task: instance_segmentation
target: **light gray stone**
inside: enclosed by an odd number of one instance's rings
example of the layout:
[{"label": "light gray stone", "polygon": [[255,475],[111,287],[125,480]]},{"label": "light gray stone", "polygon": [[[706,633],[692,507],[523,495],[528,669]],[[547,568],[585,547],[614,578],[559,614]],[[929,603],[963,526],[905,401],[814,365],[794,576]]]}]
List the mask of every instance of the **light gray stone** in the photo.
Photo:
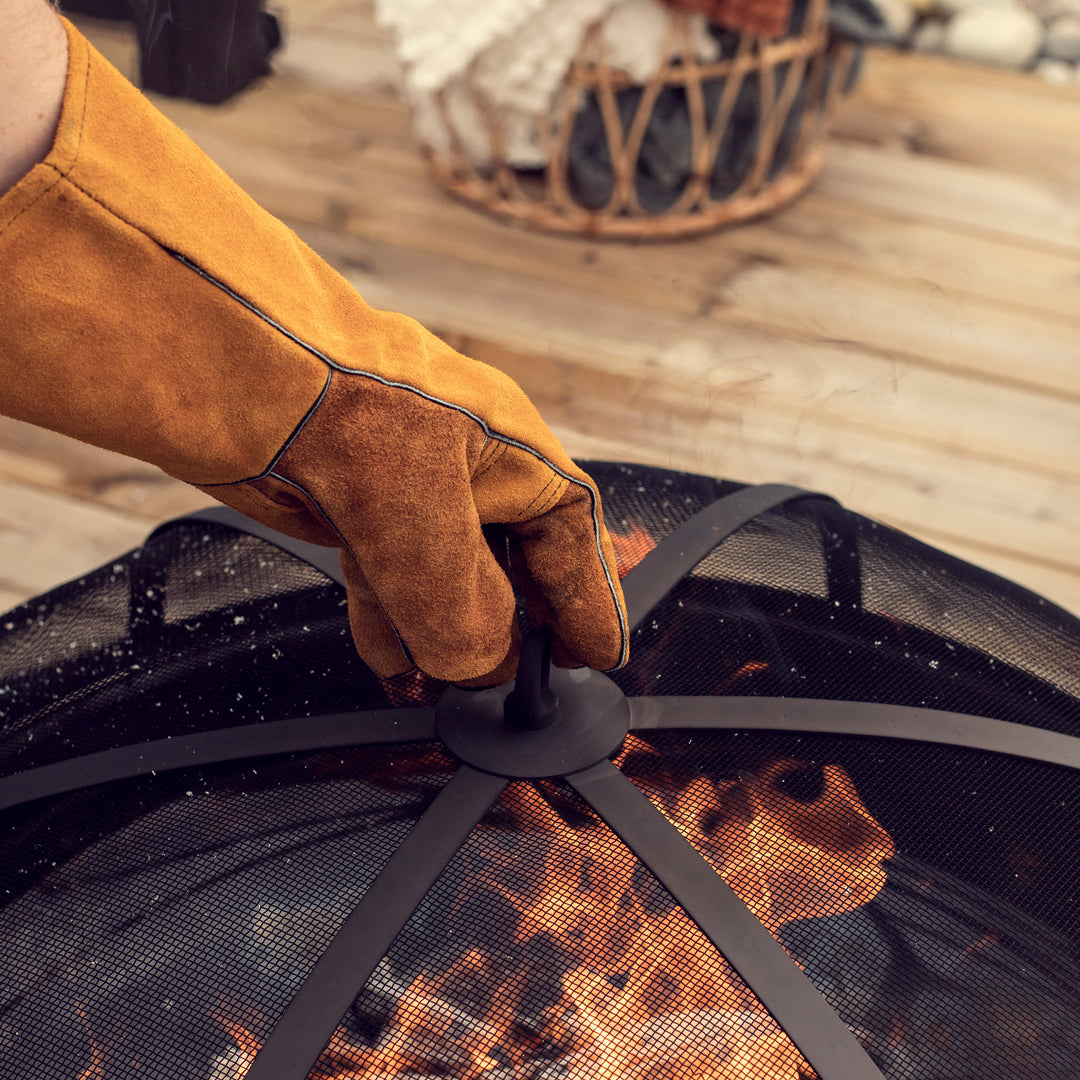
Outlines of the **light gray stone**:
[{"label": "light gray stone", "polygon": [[1043,49],[1045,57],[1070,63],[1080,62],[1080,15],[1062,15],[1050,22],[1047,28]]},{"label": "light gray stone", "polygon": [[1059,13],[1058,6],[1059,0],[1020,0],[1020,5],[1028,10],[1032,11],[1045,24]]},{"label": "light gray stone", "polygon": [[946,28],[944,22],[932,19],[923,22],[916,30],[912,38],[911,45],[915,51],[925,53],[941,53],[944,49]]},{"label": "light gray stone", "polygon": [[1044,31],[1041,21],[1029,11],[1016,7],[983,6],[969,8],[955,14],[947,25],[945,39],[945,51],[955,57],[976,62],[1011,68],[1026,68],[1034,61],[1043,43]]},{"label": "light gray stone", "polygon": [[875,0],[875,5],[881,13],[892,36],[898,40],[905,38],[912,28],[916,17],[916,11],[914,6],[906,0]]},{"label": "light gray stone", "polygon": [[936,9],[943,15],[947,17],[975,8],[995,7],[1008,8],[1018,8],[1023,6],[1019,0],[937,0]]},{"label": "light gray stone", "polygon": [[1065,85],[1074,81],[1076,77],[1073,66],[1063,61],[1045,58],[1038,62],[1035,68],[1035,72],[1046,81],[1056,85]]}]

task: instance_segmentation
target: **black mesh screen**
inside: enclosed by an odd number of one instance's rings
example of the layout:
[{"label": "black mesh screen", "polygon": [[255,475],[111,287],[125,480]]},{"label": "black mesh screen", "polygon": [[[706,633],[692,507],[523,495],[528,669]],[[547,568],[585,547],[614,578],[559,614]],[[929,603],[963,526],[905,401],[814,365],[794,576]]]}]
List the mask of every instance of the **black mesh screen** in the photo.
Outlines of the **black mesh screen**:
[{"label": "black mesh screen", "polygon": [[513,784],[487,821],[476,830],[400,935],[328,1046],[323,1062],[348,1058],[362,1075],[392,1075],[408,1061],[415,1075],[577,1077],[739,1077],[755,1080],[812,1075],[801,1056],[743,982],[653,876],[564,784]]},{"label": "black mesh screen", "polygon": [[0,620],[0,718],[0,771],[8,772],[144,739],[267,720],[387,705],[387,688],[358,660],[348,630],[344,591],[312,567],[268,543],[219,525],[195,522],[175,524],[117,561],[12,611]]},{"label": "black mesh screen", "polygon": [[[64,849],[99,833],[107,820],[109,833],[57,864],[0,910],[0,1061],[4,1078],[127,1078],[175,1080],[241,1075],[222,1066],[265,1036],[335,932],[446,776],[442,762],[405,745],[388,751],[308,755],[171,775],[166,783],[116,783],[87,800],[74,820],[52,815]],[[17,881],[23,868],[11,863],[22,846],[5,844],[0,861],[7,882]],[[49,826],[42,819],[38,846],[43,849]],[[394,767],[394,782],[378,783]]]},{"label": "black mesh screen", "polygon": [[[668,733],[632,739],[619,761],[789,950],[890,1078],[1074,1077],[1080,1067],[1080,964],[1076,949],[1080,876],[1073,850],[1080,782],[1072,771],[987,755],[862,738],[823,741],[739,733]],[[136,790],[110,792],[113,802],[129,801],[129,821],[49,874],[0,913],[5,983],[0,1014],[6,1077],[73,1077],[93,1065],[107,1077],[237,1077],[332,935],[445,776],[445,764],[422,747],[277,760],[223,775],[183,774],[188,789],[148,811]],[[434,887],[340,1024],[318,1076],[522,1075],[791,1078],[813,1074],[747,988],[659,884],[563,784],[515,783]]]},{"label": "black mesh screen", "polygon": [[[1080,896],[1080,869],[1071,857],[1080,781],[1072,772],[997,758],[877,740],[834,740],[827,759],[815,759],[805,738],[695,733],[632,742],[620,762],[784,944],[889,1078],[1075,1077],[1080,1069],[1080,964],[1076,905],[1050,912],[1050,899]],[[436,885],[341,1024],[323,1059],[385,1076],[411,1061],[410,1075],[502,1076],[795,1078],[815,1075],[754,996],[652,875],[562,784],[515,784]],[[1044,831],[1032,836],[1029,790],[1041,790]],[[945,813],[964,816],[963,828],[942,834]]]},{"label": "black mesh screen", "polygon": [[697,732],[655,734],[632,751],[623,768],[640,776],[666,811],[768,928],[773,930],[865,1046],[888,1078],[1071,1076],[1080,1068],[1080,867],[1074,855],[1080,812],[1080,778],[1075,771],[972,751],[887,740]]},{"label": "black mesh screen", "polygon": [[[1026,590],[899,533],[822,500],[804,499],[758,517],[719,545],[649,615],[632,639],[630,665],[613,676],[628,695],[757,695],[882,702],[964,712],[1072,733],[1080,721],[1080,632],[1076,618]],[[630,530],[637,562],[668,530],[644,514],[646,525]]]},{"label": "black mesh screen", "polygon": [[[1073,1080],[1080,1074],[1080,862],[1080,779],[1074,770],[979,751],[893,739],[717,730],[632,733],[615,759],[790,953],[889,1080]],[[325,947],[455,766],[432,742],[266,757],[116,781],[14,807],[0,817],[0,1080],[240,1080]],[[808,1080],[816,1075],[752,992],[652,875],[561,781],[513,782],[428,894],[340,1022],[311,1077],[640,1080]],[[630,664],[612,677],[626,694],[790,697],[927,706],[1073,734],[1080,730],[1080,623],[1037,596],[820,499],[802,499],[760,516],[725,540],[670,591],[634,634]],[[277,547],[220,525],[177,523],[115,562],[0,617],[0,776],[133,743],[249,724],[254,752],[264,721],[434,703],[442,687],[421,677],[380,681],[354,655],[341,588]],[[686,520],[741,485],[634,466],[592,463],[624,576]]]}]

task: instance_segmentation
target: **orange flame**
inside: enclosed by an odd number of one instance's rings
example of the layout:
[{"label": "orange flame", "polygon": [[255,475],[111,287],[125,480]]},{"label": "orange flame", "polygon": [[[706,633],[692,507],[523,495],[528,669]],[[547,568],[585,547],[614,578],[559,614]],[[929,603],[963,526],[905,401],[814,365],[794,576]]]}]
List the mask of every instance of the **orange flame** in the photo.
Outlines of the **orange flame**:
[{"label": "orange flame", "polygon": [[615,553],[619,577],[623,578],[656,546],[656,542],[642,526],[634,524],[628,533],[609,532]]},{"label": "orange flame", "polygon": [[80,1002],[75,1002],[75,1009],[80,1021],[85,1029],[90,1043],[90,1061],[87,1067],[77,1075],[76,1080],[105,1080],[105,1054],[102,1047],[95,1038],[84,1006]]},{"label": "orange flame", "polygon": [[[798,1051],[692,921],[641,868],[615,835],[597,822],[570,825],[553,787],[518,782],[508,788],[499,805],[516,825],[513,834],[545,854],[531,863],[514,844],[485,846],[486,865],[470,876],[454,901],[454,917],[466,920],[484,896],[510,902],[520,917],[502,960],[492,951],[469,949],[446,970],[401,982],[384,961],[372,978],[397,1004],[375,1047],[358,1045],[340,1028],[309,1080],[383,1080],[406,1073],[478,1080],[487,1074],[530,1076],[538,1058],[558,1058],[566,1080],[804,1080],[815,1075]],[[683,786],[656,784],[645,791],[772,932],[788,921],[851,911],[872,899],[886,882],[882,861],[894,855],[893,841],[863,806],[845,769],[789,759],[773,761],[757,772],[721,782],[699,778]],[[537,971],[521,960],[538,940],[564,960],[558,991],[537,1014],[523,1017],[525,997]],[[230,1071],[215,1074],[215,1080],[241,1080],[260,1045],[247,1026],[220,1014],[218,1020],[237,1044]],[[648,743],[632,735],[618,760],[631,766],[657,754]]]}]

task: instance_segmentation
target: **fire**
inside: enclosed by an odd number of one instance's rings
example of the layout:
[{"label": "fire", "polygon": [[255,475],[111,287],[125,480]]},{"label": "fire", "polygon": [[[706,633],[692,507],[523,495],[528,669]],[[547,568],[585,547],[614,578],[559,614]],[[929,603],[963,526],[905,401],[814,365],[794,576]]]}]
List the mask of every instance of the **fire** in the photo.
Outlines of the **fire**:
[{"label": "fire", "polygon": [[619,578],[625,577],[656,545],[656,541],[641,525],[634,523],[628,532],[621,533],[612,529],[610,536],[616,556]]},{"label": "fire", "polygon": [[[516,783],[500,799],[500,820],[481,827],[480,856],[456,897],[450,924],[475,925],[475,911],[515,912],[506,940],[466,949],[443,971],[432,969],[404,982],[384,962],[372,977],[382,998],[398,1002],[373,1047],[339,1029],[309,1080],[353,1080],[430,1075],[504,1080],[543,1076],[544,1063],[559,1065],[558,1077],[572,1080],[807,1080],[815,1074],[753,995],[693,923],[605,826],[571,816],[553,785]],[[729,780],[696,779],[681,786],[655,782],[645,791],[773,933],[788,921],[848,912],[869,902],[886,882],[882,862],[895,854],[892,841],[863,805],[845,769],[786,759]],[[248,1029],[220,1018],[237,1051],[220,1065],[212,1080],[241,1080],[260,1045]],[[631,776],[657,752],[632,736],[619,759]]]},{"label": "fire", "polygon": [[95,1038],[84,1006],[76,1001],[75,1006],[76,1014],[87,1033],[90,1044],[90,1061],[86,1068],[78,1074],[76,1080],[104,1080],[105,1075],[104,1068],[105,1057],[103,1049]]},{"label": "fire", "polygon": [[[845,769],[835,764],[816,769],[796,760],[775,761],[757,774],[719,783],[700,779],[691,784],[678,801],[673,820],[764,925],[775,932],[787,921],[839,914],[870,902],[885,884],[887,875],[881,863],[896,853],[890,837],[864,807]],[[821,786],[814,799],[793,797],[784,790],[786,779],[809,772],[812,782]]]}]

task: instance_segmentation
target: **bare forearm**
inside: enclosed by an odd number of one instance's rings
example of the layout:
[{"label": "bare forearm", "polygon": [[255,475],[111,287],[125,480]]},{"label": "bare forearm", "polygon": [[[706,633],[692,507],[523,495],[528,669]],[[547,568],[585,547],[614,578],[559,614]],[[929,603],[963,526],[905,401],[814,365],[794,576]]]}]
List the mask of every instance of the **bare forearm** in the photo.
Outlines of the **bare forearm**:
[{"label": "bare forearm", "polygon": [[0,194],[9,189],[48,153],[56,131],[65,80],[67,57],[66,36],[51,6],[44,0],[0,0]]}]

